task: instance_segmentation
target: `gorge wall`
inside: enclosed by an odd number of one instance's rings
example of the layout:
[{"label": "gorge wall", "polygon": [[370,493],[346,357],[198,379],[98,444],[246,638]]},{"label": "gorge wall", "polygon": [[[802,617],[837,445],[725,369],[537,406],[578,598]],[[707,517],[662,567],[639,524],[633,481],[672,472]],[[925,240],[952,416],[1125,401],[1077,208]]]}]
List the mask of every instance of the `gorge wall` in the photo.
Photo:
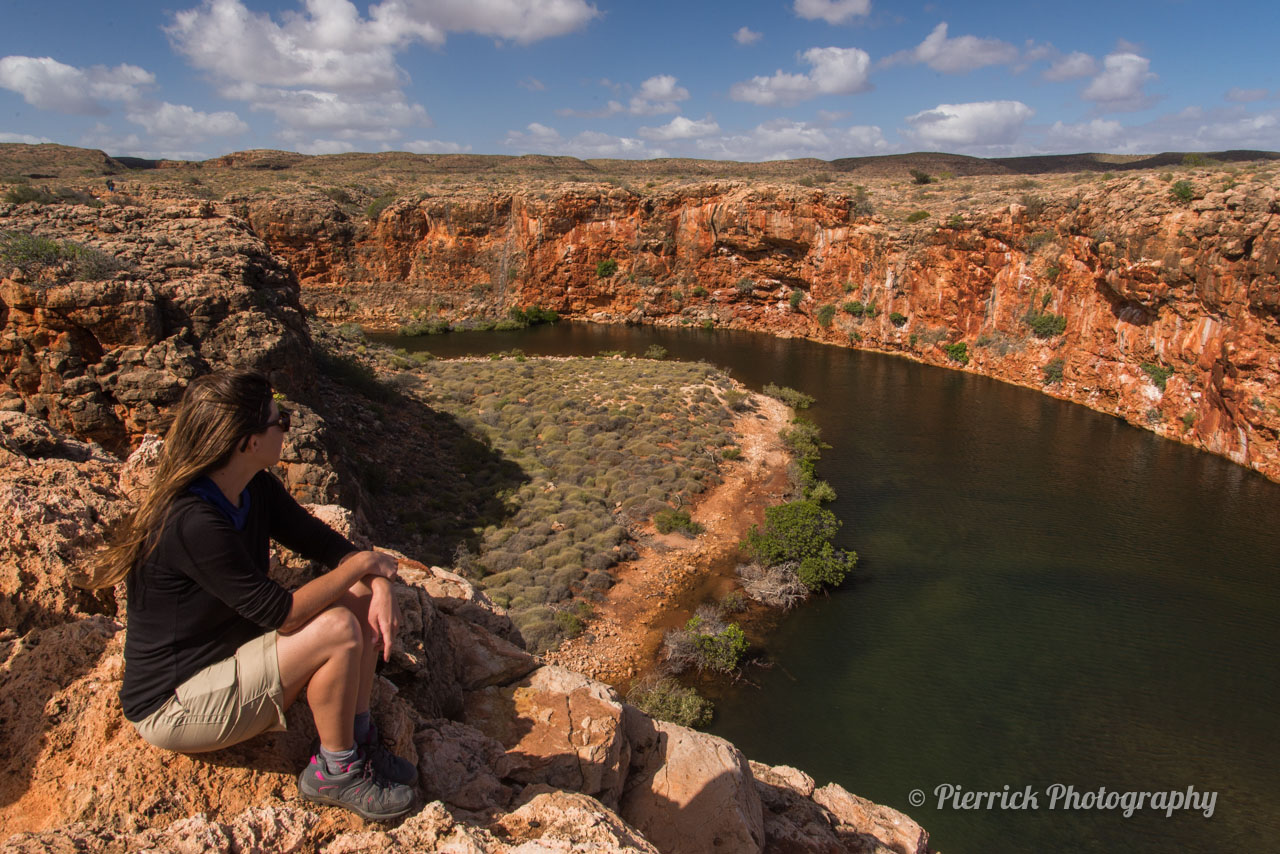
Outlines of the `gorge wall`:
[{"label": "gorge wall", "polygon": [[[274,253],[289,260],[302,285],[302,302],[327,317],[392,329],[415,318],[504,317],[509,307],[541,305],[574,319],[749,329],[898,354],[1037,388],[1221,455],[1280,480],[1280,325],[1280,206],[1273,172],[1223,176],[1204,169],[1191,175],[1179,200],[1170,176],[1147,172],[1040,183],[981,178],[936,192],[877,189],[872,202],[860,193],[771,184],[720,182],[641,190],[598,184],[564,184],[543,190],[487,190],[475,184],[398,199],[367,219],[318,192],[252,197],[238,208]],[[911,204],[930,208],[930,216],[907,222]],[[616,260],[616,273],[601,276],[598,264]]]}]

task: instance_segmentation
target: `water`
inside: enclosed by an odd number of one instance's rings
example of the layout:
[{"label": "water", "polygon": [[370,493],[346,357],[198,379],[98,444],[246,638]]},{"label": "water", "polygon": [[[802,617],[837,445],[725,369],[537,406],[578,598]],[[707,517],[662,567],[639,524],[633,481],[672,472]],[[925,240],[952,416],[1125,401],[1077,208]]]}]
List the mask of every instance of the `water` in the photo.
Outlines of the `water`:
[{"label": "water", "polygon": [[[861,554],[857,578],[829,597],[818,597],[784,619],[768,645],[775,665],[720,695],[712,732],[730,739],[755,760],[792,766],[908,813],[931,832],[933,846],[945,852],[1271,850],[1280,836],[1280,620],[1275,533],[1280,530],[1280,486],[1220,458],[1194,451],[1090,410],[992,380],[876,355],[749,333],[564,325],[521,332],[456,334],[413,341],[441,357],[519,348],[532,355],[591,355],[608,348],[642,352],[659,343],[675,358],[707,359],[756,389],[772,381],[816,396],[811,414],[831,446],[818,467],[840,496],[830,507],[845,523],[838,543]],[[1217,792],[1212,818],[1187,808],[1176,813],[1049,809],[1049,787],[1056,782],[1081,790]],[[938,808],[934,789],[945,782],[980,791],[1033,790],[1040,804],[1033,810]],[[914,788],[928,795],[922,807],[908,802]]]}]

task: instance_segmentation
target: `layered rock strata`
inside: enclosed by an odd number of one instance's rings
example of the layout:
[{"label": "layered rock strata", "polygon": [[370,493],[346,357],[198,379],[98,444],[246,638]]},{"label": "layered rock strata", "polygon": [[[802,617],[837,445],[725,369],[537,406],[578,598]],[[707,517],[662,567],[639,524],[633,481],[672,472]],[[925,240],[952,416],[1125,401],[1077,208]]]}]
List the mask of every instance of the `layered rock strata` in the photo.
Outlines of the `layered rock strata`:
[{"label": "layered rock strata", "polygon": [[[354,219],[319,193],[253,202],[247,214],[257,234],[299,271],[304,301],[332,319],[392,328],[414,318],[502,317],[510,306],[542,305],[575,318],[604,322],[703,324],[809,337],[828,343],[885,351],[1045,390],[1280,478],[1280,325],[1280,203],[1271,173],[1241,181],[1207,171],[1193,175],[1179,200],[1165,176],[1139,172],[1100,182],[1061,181],[1042,189],[966,193],[944,189],[915,203],[953,210],[907,223],[901,211],[875,216],[856,194],[799,187],[716,183],[642,192],[580,184],[540,193],[486,192],[475,187],[395,202],[371,221]],[[601,276],[600,262],[617,261],[617,272]]]}]

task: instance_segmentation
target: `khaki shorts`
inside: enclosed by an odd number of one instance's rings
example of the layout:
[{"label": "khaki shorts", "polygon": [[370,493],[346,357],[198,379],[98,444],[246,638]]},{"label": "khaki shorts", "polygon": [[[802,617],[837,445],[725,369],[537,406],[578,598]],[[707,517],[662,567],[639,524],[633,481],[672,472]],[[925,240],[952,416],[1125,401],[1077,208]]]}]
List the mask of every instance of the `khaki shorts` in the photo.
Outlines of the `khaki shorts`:
[{"label": "khaki shorts", "polygon": [[143,739],[156,747],[183,753],[207,752],[231,746],[264,732],[286,730],[283,696],[276,649],[277,632],[271,631],[240,646],[234,655],[206,667],[178,686],[174,695],[161,707],[135,726]]}]

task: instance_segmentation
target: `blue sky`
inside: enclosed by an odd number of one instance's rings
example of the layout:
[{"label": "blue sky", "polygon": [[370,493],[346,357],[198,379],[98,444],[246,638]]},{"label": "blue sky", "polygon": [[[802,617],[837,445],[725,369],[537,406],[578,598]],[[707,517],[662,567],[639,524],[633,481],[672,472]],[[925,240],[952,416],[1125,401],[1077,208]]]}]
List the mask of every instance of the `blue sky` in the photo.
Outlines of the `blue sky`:
[{"label": "blue sky", "polygon": [[1280,5],[1273,1],[1201,3],[1165,0],[1047,4],[1021,2],[891,3],[886,0],[742,0],[732,3],[599,0],[292,0],[186,0],[108,4],[53,0],[5,0],[0,38],[0,142],[54,142],[104,149],[110,154],[200,159],[247,148],[281,148],[311,153],[394,150],[637,158],[679,156],[759,160],[789,157],[837,157],[933,150],[988,156],[1093,151],[1124,153],[1241,148],[1280,150]]}]

